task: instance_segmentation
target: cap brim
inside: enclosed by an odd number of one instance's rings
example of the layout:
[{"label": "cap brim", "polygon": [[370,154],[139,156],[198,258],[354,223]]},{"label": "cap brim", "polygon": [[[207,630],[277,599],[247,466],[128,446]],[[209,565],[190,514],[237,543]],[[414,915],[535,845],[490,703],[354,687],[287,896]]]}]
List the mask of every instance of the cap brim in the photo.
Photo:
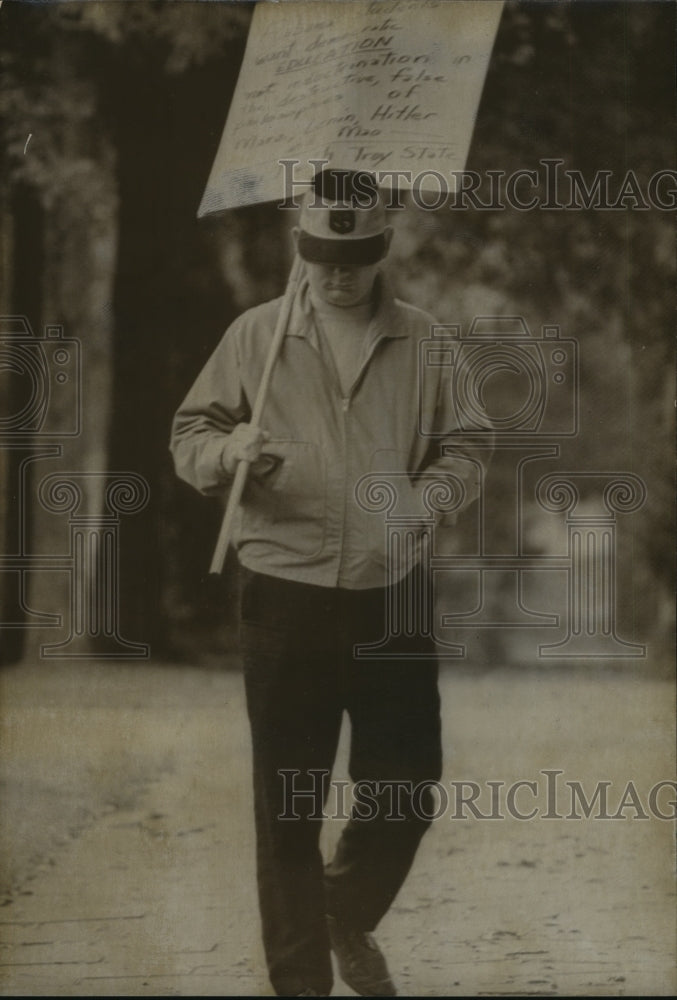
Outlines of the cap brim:
[{"label": "cap brim", "polygon": [[342,237],[334,239],[314,236],[301,229],[298,240],[298,252],[302,259],[309,262],[347,267],[362,267],[376,263],[384,257],[387,249],[385,235],[381,233],[371,237],[355,238]]}]

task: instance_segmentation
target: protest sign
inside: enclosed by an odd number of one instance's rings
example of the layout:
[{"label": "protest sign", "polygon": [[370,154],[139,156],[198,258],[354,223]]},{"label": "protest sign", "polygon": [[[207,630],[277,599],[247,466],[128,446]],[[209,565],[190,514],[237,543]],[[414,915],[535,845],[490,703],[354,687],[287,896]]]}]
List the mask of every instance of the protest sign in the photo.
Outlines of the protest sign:
[{"label": "protest sign", "polygon": [[[492,0],[483,3],[391,0],[371,3],[338,2],[259,4],[254,14],[245,55],[225,128],[199,212],[201,216],[252,203],[275,200],[291,194],[290,180],[311,181],[315,169],[309,161],[319,159],[335,167],[378,171],[380,176],[405,188],[416,182],[424,189],[453,188],[453,173],[464,168],[484,79],[503,5]],[[293,171],[279,161],[298,160]]]}]

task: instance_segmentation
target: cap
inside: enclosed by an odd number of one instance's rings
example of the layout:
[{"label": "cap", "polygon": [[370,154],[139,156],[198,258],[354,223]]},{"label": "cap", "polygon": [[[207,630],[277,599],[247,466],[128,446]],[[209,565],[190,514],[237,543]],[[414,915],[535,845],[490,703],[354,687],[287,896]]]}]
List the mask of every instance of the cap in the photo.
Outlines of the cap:
[{"label": "cap", "polygon": [[359,267],[374,264],[383,258],[387,250],[385,209],[373,176],[365,171],[353,171],[326,169],[314,179],[314,190],[306,194],[301,206],[298,251],[303,259],[310,262],[340,266]]}]

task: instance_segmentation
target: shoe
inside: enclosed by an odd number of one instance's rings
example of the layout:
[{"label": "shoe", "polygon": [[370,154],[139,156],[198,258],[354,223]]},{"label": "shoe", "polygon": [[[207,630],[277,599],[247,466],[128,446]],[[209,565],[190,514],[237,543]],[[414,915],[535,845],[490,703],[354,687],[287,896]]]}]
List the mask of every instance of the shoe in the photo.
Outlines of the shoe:
[{"label": "shoe", "polygon": [[372,935],[366,931],[356,930],[328,915],[327,922],[331,946],[337,958],[340,976],[346,984],[360,996],[372,996],[393,997],[397,995],[395,987],[390,977],[385,959]]}]

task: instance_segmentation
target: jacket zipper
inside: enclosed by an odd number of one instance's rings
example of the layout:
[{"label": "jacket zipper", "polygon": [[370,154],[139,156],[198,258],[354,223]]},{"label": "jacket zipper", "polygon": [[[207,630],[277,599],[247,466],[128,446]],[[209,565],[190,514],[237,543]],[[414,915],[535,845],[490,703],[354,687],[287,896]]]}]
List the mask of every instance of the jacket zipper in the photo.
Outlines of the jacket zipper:
[{"label": "jacket zipper", "polygon": [[[325,371],[328,377],[329,384],[333,387],[341,401],[342,420],[341,425],[343,440],[343,454],[344,458],[343,477],[343,498],[340,539],[340,546],[337,576],[337,586],[341,578],[344,567],[345,539],[349,494],[348,471],[349,462],[348,447],[348,414],[353,395],[361,381],[375,351],[383,337],[379,334],[372,342],[367,354],[362,363],[350,388],[347,396],[343,397],[337,371],[330,369],[326,362],[324,362]],[[317,316],[315,322],[319,325]]]},{"label": "jacket zipper", "polygon": [[[349,495],[353,488],[348,481],[349,454],[348,449],[348,426],[350,405],[354,394],[362,380],[366,370],[377,347],[382,340],[382,336],[377,336],[372,343],[366,356],[351,386],[347,396],[341,396],[343,422],[342,420],[344,463],[344,474],[343,507],[341,529],[341,549],[340,553],[337,584],[341,577],[344,566],[345,536]],[[338,388],[340,395],[340,384]]]},{"label": "jacket zipper", "polygon": [[351,399],[350,394],[346,397],[342,397],[342,422],[343,448],[343,496],[339,555],[337,577],[337,587],[339,584],[344,570],[345,550],[345,538],[347,518],[349,484],[348,479],[349,458],[348,447],[348,413]]}]

